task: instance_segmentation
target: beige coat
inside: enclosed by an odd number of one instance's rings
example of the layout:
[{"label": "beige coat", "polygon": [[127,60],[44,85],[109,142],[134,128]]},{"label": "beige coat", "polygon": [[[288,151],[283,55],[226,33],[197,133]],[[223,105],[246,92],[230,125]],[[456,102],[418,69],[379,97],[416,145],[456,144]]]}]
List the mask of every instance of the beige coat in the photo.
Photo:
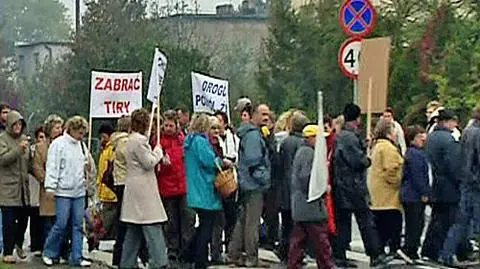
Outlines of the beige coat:
[{"label": "beige coat", "polygon": [[113,171],[114,183],[115,186],[123,186],[125,183],[125,179],[127,175],[127,169],[126,158],[125,153],[129,135],[127,132],[117,133],[112,134],[111,139],[115,156],[114,161],[114,167]]},{"label": "beige coat", "polygon": [[21,115],[16,111],[11,110],[8,114],[7,119],[7,130],[0,135],[0,206],[28,206],[30,198],[29,187],[29,179],[28,175],[30,154],[28,149],[24,153],[18,146],[22,141],[28,139],[24,134],[17,137],[12,136],[12,125],[19,120],[22,120],[24,130],[25,128],[25,123]]},{"label": "beige coat", "polygon": [[368,187],[371,200],[371,204],[370,208],[373,210],[387,210],[396,209],[401,210],[400,193],[402,174],[402,169],[404,160],[397,147],[391,142],[385,139],[379,139],[373,149],[371,158],[372,162],[368,175]]},{"label": "beige coat", "polygon": [[128,223],[141,224],[150,224],[159,223],[167,221],[167,216],[158,190],[157,181],[154,171],[156,165],[159,163],[163,156],[162,148],[157,148],[153,152],[148,142],[147,137],[138,133],[132,133],[127,144],[126,152],[127,170],[127,176],[125,180],[125,189],[122,207],[121,220]]},{"label": "beige coat", "polygon": [[43,143],[37,143],[35,147],[35,151],[32,164],[33,174],[37,180],[40,184],[40,192],[39,196],[40,202],[40,216],[56,216],[55,207],[55,197],[46,195],[46,192],[44,186],[45,176],[45,172],[47,156],[48,152],[49,142],[45,142]]}]

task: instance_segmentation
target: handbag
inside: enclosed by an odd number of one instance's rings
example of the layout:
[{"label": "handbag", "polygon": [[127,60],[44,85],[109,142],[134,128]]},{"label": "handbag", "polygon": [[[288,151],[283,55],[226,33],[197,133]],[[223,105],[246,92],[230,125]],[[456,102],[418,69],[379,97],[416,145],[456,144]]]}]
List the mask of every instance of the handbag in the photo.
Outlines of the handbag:
[{"label": "handbag", "polygon": [[216,178],[214,183],[216,190],[220,193],[223,198],[227,198],[231,196],[238,188],[238,184],[235,178],[235,172],[233,168],[231,168],[227,170],[222,170],[220,166],[217,163],[216,165],[219,171],[219,173]]}]

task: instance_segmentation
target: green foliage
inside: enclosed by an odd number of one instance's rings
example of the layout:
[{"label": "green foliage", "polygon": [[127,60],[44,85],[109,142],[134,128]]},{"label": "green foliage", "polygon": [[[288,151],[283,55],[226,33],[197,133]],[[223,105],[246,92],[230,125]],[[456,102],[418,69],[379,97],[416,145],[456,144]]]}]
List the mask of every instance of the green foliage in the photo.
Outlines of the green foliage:
[{"label": "green foliage", "polygon": [[[143,1],[120,0],[116,1],[107,0],[87,1],[87,10],[83,18],[83,25],[75,40],[71,54],[54,66],[45,69],[25,87],[29,89],[28,108],[37,114],[38,118],[44,118],[49,113],[57,113],[64,116],[77,114],[88,116],[90,94],[90,71],[95,70],[128,71],[143,71],[143,80],[144,98],[147,92],[154,50],[157,45],[168,56],[168,62],[163,90],[164,96],[164,107],[169,108],[179,104],[192,105],[190,71],[197,70],[208,71],[208,59],[196,50],[177,46],[168,40],[164,34],[161,21],[146,16],[146,7]],[[145,108],[150,103],[144,99]]]},{"label": "green foliage", "polygon": [[2,22],[0,34],[5,48],[5,55],[13,55],[14,42],[20,41],[24,42],[41,41],[55,41],[68,39],[71,28],[68,19],[65,14],[67,10],[63,4],[55,0],[8,0],[3,3],[1,12]]},{"label": "green foliage", "polygon": [[[449,107],[458,111],[464,118],[469,114],[469,110],[480,101],[480,31],[480,5],[466,1],[404,0],[382,0],[381,5],[377,6],[378,22],[372,37],[389,36],[393,39],[390,63],[389,92],[388,104],[396,110],[399,118],[403,118],[405,124],[425,122],[424,110],[426,103],[434,99],[439,99]],[[264,52],[259,61],[259,68],[257,78],[260,90],[275,110],[283,110],[293,106],[304,109],[311,113],[315,112],[316,91],[320,90],[324,91],[326,112],[333,114],[341,112],[343,105],[351,100],[351,82],[340,73],[337,61],[337,54],[342,42],[348,38],[342,32],[338,20],[338,12],[341,1],[319,1],[296,11],[289,10],[281,0],[273,0],[271,4],[269,34],[265,41]]]}]

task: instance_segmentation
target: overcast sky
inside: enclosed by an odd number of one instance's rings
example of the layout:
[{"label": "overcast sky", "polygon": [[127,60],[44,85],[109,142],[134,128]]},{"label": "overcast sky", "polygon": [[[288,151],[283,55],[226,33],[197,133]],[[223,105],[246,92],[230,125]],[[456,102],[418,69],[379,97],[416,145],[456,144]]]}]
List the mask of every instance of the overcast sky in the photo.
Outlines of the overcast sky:
[{"label": "overcast sky", "polygon": [[[223,4],[233,4],[235,9],[237,9],[242,0],[197,0],[199,4],[199,13],[215,13],[216,9],[214,8],[218,5]],[[59,0],[64,3],[69,10],[68,14],[72,21],[74,21],[74,16],[75,0]],[[155,3],[155,1],[159,3],[159,6],[163,6],[169,3],[174,3],[178,0],[149,0]],[[183,0],[189,4],[193,2],[193,0]],[[81,6],[82,14],[85,10],[85,6]]]}]

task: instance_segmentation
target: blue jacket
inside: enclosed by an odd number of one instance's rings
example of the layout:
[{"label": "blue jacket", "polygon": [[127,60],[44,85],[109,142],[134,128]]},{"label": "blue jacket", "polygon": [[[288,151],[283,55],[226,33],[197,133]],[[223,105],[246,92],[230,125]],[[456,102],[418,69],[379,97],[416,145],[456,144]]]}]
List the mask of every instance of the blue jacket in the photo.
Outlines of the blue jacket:
[{"label": "blue jacket", "polygon": [[207,137],[201,134],[189,134],[186,138],[184,144],[184,149],[187,185],[187,203],[189,207],[193,208],[209,210],[221,210],[222,206],[220,194],[216,190],[214,184],[218,170],[216,164],[221,164],[221,160],[217,158]]},{"label": "blue jacket", "polygon": [[259,190],[264,191],[270,189],[271,168],[265,141],[264,141],[259,128],[258,128],[252,124],[245,124],[240,127],[238,131],[238,135],[240,139],[238,166],[238,179],[241,192],[242,191],[253,191]]},{"label": "blue jacket", "polygon": [[428,163],[427,156],[425,151],[414,146],[412,146],[407,149],[405,156],[405,162],[403,170],[403,177],[400,196],[402,202],[421,202],[421,196],[430,196],[430,190],[428,170]]},{"label": "blue jacket", "polygon": [[454,139],[450,130],[441,126],[437,126],[434,131],[428,136],[427,147],[427,154],[432,170],[433,177],[432,192],[432,198],[433,202],[450,203],[457,203],[460,199],[460,186],[462,173],[461,172],[461,160],[462,160],[460,152],[461,148],[459,143]]}]

